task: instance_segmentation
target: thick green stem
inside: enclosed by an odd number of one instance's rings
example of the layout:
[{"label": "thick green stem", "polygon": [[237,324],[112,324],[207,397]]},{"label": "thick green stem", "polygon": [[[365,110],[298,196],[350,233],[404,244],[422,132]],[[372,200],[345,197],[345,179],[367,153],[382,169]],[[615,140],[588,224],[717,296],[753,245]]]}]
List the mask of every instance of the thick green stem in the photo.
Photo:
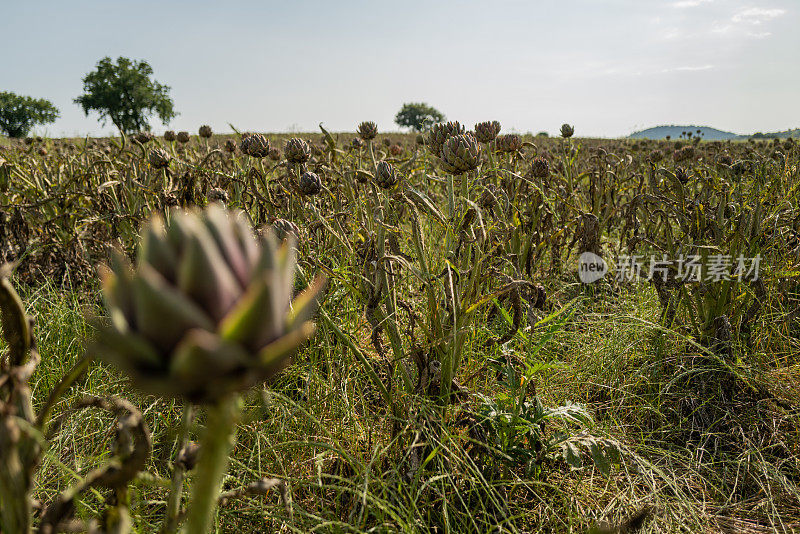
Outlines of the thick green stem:
[{"label": "thick green stem", "polygon": [[200,448],[193,484],[186,525],[183,531],[187,534],[203,534],[209,532],[212,526],[221,484],[229,462],[229,457],[236,439],[236,426],[241,414],[241,399],[237,394],[221,400],[217,405],[209,407],[206,422],[206,426]]},{"label": "thick green stem", "polygon": [[[185,474],[184,465],[178,465],[177,461],[173,468],[172,482],[167,505],[167,514],[161,529],[161,534],[171,534],[177,531]],[[185,445],[189,434],[189,429],[192,419],[194,410],[193,405],[187,402],[183,407],[180,427],[177,442],[176,454],[179,456]]]}]

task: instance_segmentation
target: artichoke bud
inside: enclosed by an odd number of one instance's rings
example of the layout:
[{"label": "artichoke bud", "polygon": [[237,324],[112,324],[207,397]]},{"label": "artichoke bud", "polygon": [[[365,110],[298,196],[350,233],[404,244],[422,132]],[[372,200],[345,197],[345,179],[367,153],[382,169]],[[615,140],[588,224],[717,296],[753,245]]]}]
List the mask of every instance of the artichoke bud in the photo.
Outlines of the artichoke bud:
[{"label": "artichoke bud", "polygon": [[170,397],[179,397],[196,402],[214,403],[225,395],[246,389],[266,380],[286,364],[290,355],[313,333],[312,319],[325,284],[319,277],[292,302],[296,250],[292,234],[279,245],[272,228],[257,239],[242,213],[226,211],[216,204],[202,210],[173,212],[168,225],[160,218],[153,218],[142,231],[142,239],[134,267],[120,254],[112,255],[110,266],[99,269],[110,322],[99,328],[94,350],[102,359],[118,366],[145,392]]},{"label": "artichoke bud", "polygon": [[452,174],[462,174],[476,169],[480,163],[481,147],[477,140],[470,132],[466,134],[458,135],[448,138],[443,145],[440,156],[442,169]]}]

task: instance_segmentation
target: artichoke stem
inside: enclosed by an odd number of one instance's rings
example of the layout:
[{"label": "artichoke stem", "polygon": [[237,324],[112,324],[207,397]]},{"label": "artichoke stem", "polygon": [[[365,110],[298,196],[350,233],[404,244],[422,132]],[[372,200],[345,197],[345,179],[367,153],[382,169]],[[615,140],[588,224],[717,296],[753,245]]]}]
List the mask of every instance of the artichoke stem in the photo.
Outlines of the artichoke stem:
[{"label": "artichoke stem", "polygon": [[241,412],[241,400],[239,395],[232,395],[223,399],[208,409],[206,425],[200,447],[186,523],[184,533],[202,534],[210,531],[217,506],[221,483],[227,469],[230,455],[236,439],[236,428]]}]

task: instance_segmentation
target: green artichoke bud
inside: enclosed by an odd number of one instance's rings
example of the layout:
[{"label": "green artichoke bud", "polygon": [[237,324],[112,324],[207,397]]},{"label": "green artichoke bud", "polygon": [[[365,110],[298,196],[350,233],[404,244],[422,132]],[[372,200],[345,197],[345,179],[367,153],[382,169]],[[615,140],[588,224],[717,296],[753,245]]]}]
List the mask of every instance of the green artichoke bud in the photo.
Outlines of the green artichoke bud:
[{"label": "green artichoke bud", "polygon": [[488,143],[494,140],[501,130],[501,124],[497,121],[485,121],[487,122],[482,122],[475,125],[475,135],[478,141],[482,143]]},{"label": "green artichoke bud", "polygon": [[517,153],[522,148],[523,144],[521,137],[516,134],[506,134],[496,138],[494,143],[496,152],[503,153]]},{"label": "green artichoke bud", "polygon": [[268,231],[257,241],[242,212],[228,212],[216,204],[201,211],[174,211],[168,226],[158,217],[152,219],[143,230],[136,266],[132,266],[119,253],[112,258],[111,268],[101,268],[101,275],[110,324],[99,328],[94,350],[102,359],[119,367],[145,392],[168,397],[178,397],[201,403],[215,403],[228,394],[241,391],[265,381],[285,365],[290,355],[312,334],[314,327],[311,320],[325,281],[318,277],[302,294],[291,300],[295,263],[293,240],[289,239],[279,246],[272,231]]},{"label": "green artichoke bud", "polygon": [[319,193],[322,187],[321,181],[319,177],[315,172],[307,171],[302,174],[299,181],[299,189],[302,195],[315,195]]},{"label": "green artichoke bud", "polygon": [[470,133],[454,136],[447,139],[441,151],[441,165],[442,169],[449,173],[458,175],[476,169],[480,163],[481,147],[476,138]]},{"label": "green artichoke bud", "polygon": [[649,160],[655,163],[659,162],[663,159],[664,155],[662,151],[658,149],[654,149],[656,150],[651,151],[648,157]]},{"label": "green artichoke bud", "polygon": [[531,171],[532,175],[536,178],[546,178],[550,175],[550,171],[549,164],[548,160],[543,157],[535,157],[532,163]]},{"label": "green artichoke bud", "polygon": [[242,138],[241,145],[241,151],[245,154],[257,158],[262,158],[268,156],[270,148],[269,140],[261,134],[251,134]]},{"label": "green artichoke bud", "polygon": [[392,164],[385,161],[380,161],[377,165],[375,180],[378,185],[383,189],[391,189],[398,181],[398,175]]},{"label": "green artichoke bud", "polygon": [[290,138],[287,142],[284,148],[284,154],[288,162],[295,164],[304,164],[310,157],[310,149],[307,143],[303,139],[297,138]]},{"label": "green artichoke bud", "polygon": [[375,138],[378,134],[378,128],[376,123],[370,121],[366,121],[359,124],[358,129],[358,134],[360,138],[366,141],[369,141]]},{"label": "green artichoke bud", "polygon": [[149,132],[143,131],[138,133],[133,136],[134,141],[141,144],[146,144],[153,140],[154,136]]},{"label": "green artichoke bud", "polygon": [[171,155],[165,150],[161,148],[155,148],[150,150],[148,158],[149,162],[154,168],[159,169],[166,168],[169,164],[171,160]]},{"label": "green artichoke bud", "polygon": [[184,144],[189,142],[190,140],[190,134],[186,131],[179,131],[177,135],[177,141],[180,143]]},{"label": "green artichoke bud", "polygon": [[168,142],[172,142],[176,140],[176,135],[174,131],[170,130],[166,131],[165,131],[163,136],[164,140]]},{"label": "green artichoke bud", "polygon": [[562,137],[565,138],[569,138],[573,136],[574,134],[574,127],[566,123],[561,126],[560,132]]},{"label": "green artichoke bud", "polygon": [[437,156],[439,156],[446,140],[451,137],[464,134],[465,129],[457,120],[445,123],[437,123],[432,126],[426,143],[431,153]]},{"label": "green artichoke bud", "polygon": [[209,125],[203,125],[199,127],[198,133],[201,138],[208,138],[212,137],[213,134],[212,129]]}]

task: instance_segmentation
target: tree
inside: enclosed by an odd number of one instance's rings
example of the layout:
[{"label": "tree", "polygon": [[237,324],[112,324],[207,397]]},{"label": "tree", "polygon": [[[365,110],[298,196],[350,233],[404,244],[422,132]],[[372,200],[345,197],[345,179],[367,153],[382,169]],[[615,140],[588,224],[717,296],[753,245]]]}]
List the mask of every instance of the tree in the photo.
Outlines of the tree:
[{"label": "tree", "polygon": [[120,56],[115,63],[109,57],[105,57],[97,65],[96,70],[87,74],[83,79],[84,94],[76,98],[74,102],[80,105],[88,117],[90,111],[98,111],[104,125],[108,119],[123,133],[130,133],[149,129],[148,119],[156,114],[165,126],[177,114],[173,108],[173,102],[169,95],[170,88],[150,78],[153,74],[152,67],[145,61],[134,61]]},{"label": "tree", "polygon": [[445,117],[442,113],[425,103],[405,103],[396,116],[395,121],[400,127],[410,127],[413,131],[418,132],[428,129],[433,124],[444,121]]},{"label": "tree", "polygon": [[0,92],[0,131],[4,132],[10,137],[18,138],[26,136],[33,127],[38,124],[46,124],[54,122],[60,115],[59,111],[50,101],[43,99],[36,99],[31,97],[18,95],[11,92]]}]

